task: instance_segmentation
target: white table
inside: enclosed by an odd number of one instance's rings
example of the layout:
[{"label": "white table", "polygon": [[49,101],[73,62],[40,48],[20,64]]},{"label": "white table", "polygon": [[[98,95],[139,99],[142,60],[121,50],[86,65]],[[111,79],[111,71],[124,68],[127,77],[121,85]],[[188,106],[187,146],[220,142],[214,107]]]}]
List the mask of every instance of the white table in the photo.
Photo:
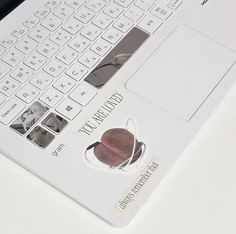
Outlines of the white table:
[{"label": "white table", "polygon": [[236,228],[236,114],[236,84],[230,91],[219,107],[177,163],[153,194],[130,225],[122,229],[112,227],[46,184],[0,154],[0,234],[6,234],[101,234],[122,234],[142,234],[146,233],[151,234],[236,234]]}]

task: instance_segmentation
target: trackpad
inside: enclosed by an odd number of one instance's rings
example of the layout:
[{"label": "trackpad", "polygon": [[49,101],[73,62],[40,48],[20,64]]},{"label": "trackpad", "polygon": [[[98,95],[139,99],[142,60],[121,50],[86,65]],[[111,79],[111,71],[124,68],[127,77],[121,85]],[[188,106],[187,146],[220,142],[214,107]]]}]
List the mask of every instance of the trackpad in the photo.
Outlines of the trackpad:
[{"label": "trackpad", "polygon": [[184,121],[189,121],[207,98],[216,87],[235,61],[236,56],[234,52],[211,39],[185,26],[178,26],[175,30],[140,68],[126,83],[126,88],[137,95],[168,111]]}]

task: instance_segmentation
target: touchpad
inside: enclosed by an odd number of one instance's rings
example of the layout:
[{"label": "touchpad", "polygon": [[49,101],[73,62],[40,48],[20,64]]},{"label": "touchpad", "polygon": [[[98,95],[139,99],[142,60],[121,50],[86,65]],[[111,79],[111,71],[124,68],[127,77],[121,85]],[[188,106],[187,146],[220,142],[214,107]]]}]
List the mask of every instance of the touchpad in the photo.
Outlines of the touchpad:
[{"label": "touchpad", "polygon": [[126,88],[137,95],[170,112],[184,121],[189,121],[223,78],[234,62],[236,57],[234,52],[224,46],[192,29],[185,26],[180,26],[175,29],[156,51],[152,55],[126,83]]}]

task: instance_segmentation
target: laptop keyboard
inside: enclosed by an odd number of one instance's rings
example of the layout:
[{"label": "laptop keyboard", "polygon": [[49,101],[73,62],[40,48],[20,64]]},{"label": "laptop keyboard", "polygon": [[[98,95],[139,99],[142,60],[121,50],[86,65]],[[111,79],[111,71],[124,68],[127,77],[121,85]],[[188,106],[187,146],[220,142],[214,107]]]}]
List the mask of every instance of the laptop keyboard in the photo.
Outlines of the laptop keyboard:
[{"label": "laptop keyboard", "polygon": [[[156,32],[182,4],[181,0],[162,1],[148,0],[68,0],[65,1],[48,0],[30,17],[13,31],[10,35],[0,42],[0,124],[10,128],[41,148],[45,148],[55,139],[56,135],[62,132],[66,127],[83,109],[88,107],[90,102],[94,100],[103,87],[148,37]],[[133,37],[138,41],[132,45]]]}]

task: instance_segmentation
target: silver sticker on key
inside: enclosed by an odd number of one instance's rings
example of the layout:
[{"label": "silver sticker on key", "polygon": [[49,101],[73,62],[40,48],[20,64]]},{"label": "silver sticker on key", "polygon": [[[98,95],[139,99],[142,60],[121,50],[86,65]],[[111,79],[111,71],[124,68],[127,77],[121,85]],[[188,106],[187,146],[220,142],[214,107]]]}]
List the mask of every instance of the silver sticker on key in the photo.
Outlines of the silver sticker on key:
[{"label": "silver sticker on key", "polygon": [[44,115],[48,110],[48,108],[42,104],[40,102],[36,101],[19,116],[10,126],[10,127],[16,131],[21,134],[24,134],[32,128]]}]

